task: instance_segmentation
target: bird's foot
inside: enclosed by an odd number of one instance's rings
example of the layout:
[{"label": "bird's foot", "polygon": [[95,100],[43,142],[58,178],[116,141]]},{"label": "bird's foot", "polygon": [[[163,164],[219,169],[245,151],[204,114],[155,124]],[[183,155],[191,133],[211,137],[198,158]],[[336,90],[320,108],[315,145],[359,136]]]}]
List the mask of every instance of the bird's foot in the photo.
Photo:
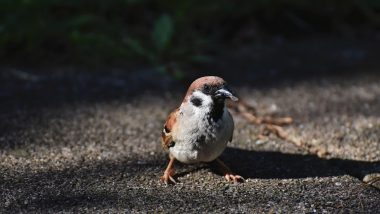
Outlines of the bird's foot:
[{"label": "bird's foot", "polygon": [[174,174],[174,170],[168,170],[170,171],[165,171],[163,177],[162,175],[160,179],[162,183],[163,181],[166,185],[171,184],[175,184],[177,183],[173,177],[175,173]]},{"label": "bird's foot", "polygon": [[218,165],[221,171],[224,175],[224,176],[227,181],[236,183],[239,182],[244,182],[244,178],[242,176],[234,174],[230,169],[230,168],[225,165],[223,161],[218,158],[215,161]]},{"label": "bird's foot", "polygon": [[230,182],[234,182],[235,183],[239,182],[243,182],[245,181],[243,177],[239,175],[235,175],[231,173],[226,173],[225,175],[225,179]]}]

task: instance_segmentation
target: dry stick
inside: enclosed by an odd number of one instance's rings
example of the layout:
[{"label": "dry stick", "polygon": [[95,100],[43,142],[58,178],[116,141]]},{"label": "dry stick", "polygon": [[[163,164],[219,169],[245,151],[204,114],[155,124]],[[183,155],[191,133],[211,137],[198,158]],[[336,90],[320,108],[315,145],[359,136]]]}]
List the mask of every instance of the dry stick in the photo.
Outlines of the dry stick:
[{"label": "dry stick", "polygon": [[275,118],[267,116],[261,118],[256,116],[256,109],[245,102],[241,100],[239,102],[235,103],[229,103],[229,107],[233,109],[244,117],[250,122],[259,125],[265,125],[265,130],[266,130],[273,133],[282,139],[287,140],[288,136],[281,126],[290,124],[293,122],[292,118],[288,117],[279,118]]},{"label": "dry stick", "polygon": [[[269,116],[263,117],[256,117],[257,112],[255,108],[251,106],[241,99],[238,103],[228,103],[228,107],[232,108],[234,110],[245,118],[250,122],[257,125],[264,125],[264,131],[267,131],[277,136],[277,137],[295,145],[309,152],[309,153],[318,155],[320,157],[326,155],[326,150],[320,149],[311,148],[305,144],[302,140],[295,138],[291,138],[284,130],[281,126],[292,124],[293,120],[291,117],[274,118]],[[263,134],[258,135],[263,137]]]},{"label": "dry stick", "polygon": [[294,120],[290,117],[285,117],[275,118],[268,116],[262,117],[258,117],[256,116],[257,112],[255,108],[251,106],[244,101],[240,100],[239,102],[235,103],[228,103],[228,107],[229,107],[233,109],[237,112],[241,114],[247,119],[251,122],[257,124],[269,124],[281,126],[291,124]]},{"label": "dry stick", "polygon": [[286,141],[294,144],[297,146],[308,150],[307,146],[303,143],[303,141],[291,138],[288,135],[283,129],[282,127],[275,125],[273,125],[265,124],[265,129],[273,133],[281,139],[282,139]]}]

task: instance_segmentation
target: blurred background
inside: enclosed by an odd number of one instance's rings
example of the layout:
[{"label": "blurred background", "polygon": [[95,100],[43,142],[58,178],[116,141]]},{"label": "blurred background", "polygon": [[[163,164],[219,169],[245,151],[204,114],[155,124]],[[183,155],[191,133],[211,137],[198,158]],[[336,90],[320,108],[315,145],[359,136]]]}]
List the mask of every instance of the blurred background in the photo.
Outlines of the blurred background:
[{"label": "blurred background", "polygon": [[[324,0],[315,2],[298,0],[280,0],[232,1],[226,0],[210,1],[188,0],[177,1],[173,0],[158,1],[138,0],[113,0],[109,1],[95,0],[91,1],[57,0],[1,0],[0,5],[0,59],[3,65],[49,66],[56,65],[72,65],[88,67],[122,67],[134,65],[148,66],[161,73],[167,73],[177,79],[181,79],[203,66],[212,65],[211,70],[216,70],[227,54],[229,61],[249,56],[245,63],[265,60],[259,57],[274,48],[270,44],[283,46],[268,54],[272,56],[285,49],[287,43],[291,46],[299,46],[295,52],[309,53],[317,47],[346,46],[371,46],[379,42],[380,32],[380,0]],[[343,57],[359,58],[367,57],[363,51],[353,48],[344,50]],[[324,38],[319,40],[293,44],[292,41],[303,41],[311,38]],[[277,73],[276,69],[266,69],[265,74]],[[371,44],[356,41],[371,40]],[[284,57],[280,56],[274,64]],[[299,64],[296,59],[292,64]],[[289,54],[281,52],[285,57]]]},{"label": "blurred background", "polygon": [[[114,212],[118,213],[155,211],[194,212],[194,207],[215,212],[237,212],[332,213],[345,209],[350,213],[375,213],[379,211],[380,191],[362,183],[379,175],[380,163],[380,0],[202,0],[81,0],[0,0],[0,213],[58,212],[83,213]],[[189,84],[196,78],[205,75],[217,75],[223,77],[238,94],[239,98],[256,110],[258,116],[293,117],[294,124],[282,127],[293,143],[266,132],[262,127],[252,124],[238,112],[232,111],[235,122],[234,139],[222,159],[248,181],[244,186],[226,186],[222,178],[207,168],[195,166],[179,167],[181,185],[177,188],[166,188],[157,181],[167,164],[167,154],[162,148],[159,137],[164,122],[169,112],[179,104]]]}]

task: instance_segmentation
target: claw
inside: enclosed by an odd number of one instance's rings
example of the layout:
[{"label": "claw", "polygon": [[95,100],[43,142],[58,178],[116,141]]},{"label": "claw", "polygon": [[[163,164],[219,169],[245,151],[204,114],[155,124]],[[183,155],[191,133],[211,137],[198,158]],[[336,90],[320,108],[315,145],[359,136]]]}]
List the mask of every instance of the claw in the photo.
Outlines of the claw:
[{"label": "claw", "polygon": [[228,173],[226,175],[225,173],[225,178],[227,181],[236,183],[239,182],[243,182],[245,181],[243,177],[239,175],[236,175]]},{"label": "claw", "polygon": [[166,185],[171,184],[175,184],[177,183],[175,179],[171,176],[174,176],[175,172],[173,169],[168,169],[170,170],[165,171],[163,176],[160,177],[162,178],[160,178],[162,182],[164,182]]},{"label": "claw", "polygon": [[164,182],[166,185],[171,184],[175,184],[177,183],[173,177],[171,176],[174,176],[175,172],[173,168],[173,164],[175,160],[174,158],[170,158],[169,164],[168,165],[165,171],[163,176],[160,177],[161,182]]},{"label": "claw", "polygon": [[170,175],[165,173],[165,174],[159,179],[167,185],[170,184],[175,184],[177,183],[174,178]]},{"label": "claw", "polygon": [[216,159],[216,163],[218,163],[220,168],[222,172],[226,176],[224,176],[227,181],[231,182],[231,181],[235,183],[239,182],[243,182],[245,181],[243,177],[242,176],[233,174],[231,170],[218,158]]}]

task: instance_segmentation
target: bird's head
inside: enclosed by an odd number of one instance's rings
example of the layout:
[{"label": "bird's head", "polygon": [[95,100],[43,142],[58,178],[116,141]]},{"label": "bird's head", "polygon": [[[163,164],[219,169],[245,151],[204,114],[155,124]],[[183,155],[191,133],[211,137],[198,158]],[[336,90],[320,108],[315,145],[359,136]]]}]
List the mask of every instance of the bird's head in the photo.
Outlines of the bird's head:
[{"label": "bird's head", "polygon": [[226,82],[222,78],[215,76],[206,76],[197,79],[191,84],[187,92],[185,99],[186,100],[190,99],[194,106],[201,105],[204,101],[208,100],[219,103],[223,102],[227,99],[231,99],[233,101],[237,101],[238,99],[228,86]]}]

